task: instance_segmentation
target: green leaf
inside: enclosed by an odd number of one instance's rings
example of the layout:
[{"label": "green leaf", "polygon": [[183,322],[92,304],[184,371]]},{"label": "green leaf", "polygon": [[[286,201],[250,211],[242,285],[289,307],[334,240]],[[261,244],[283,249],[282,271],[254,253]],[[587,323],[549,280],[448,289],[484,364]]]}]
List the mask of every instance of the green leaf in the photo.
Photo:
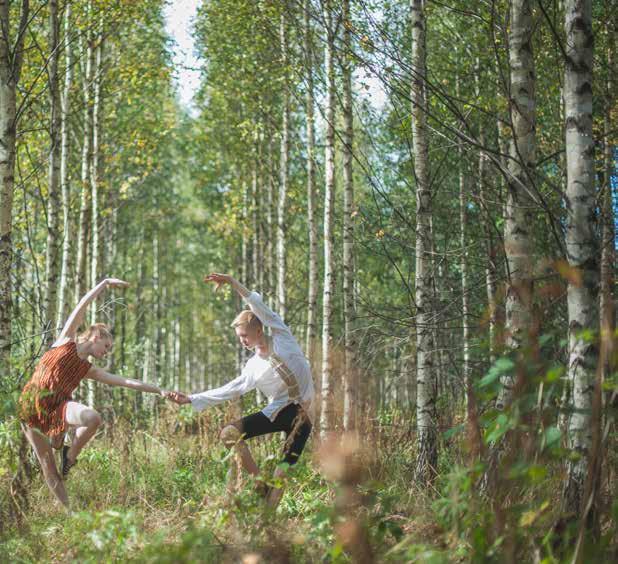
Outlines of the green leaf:
[{"label": "green leaf", "polygon": [[512,360],[506,357],[503,357],[498,359],[495,363],[490,369],[487,375],[482,378],[478,383],[478,388],[488,387],[498,379],[504,374],[510,372],[514,368],[514,364]]}]

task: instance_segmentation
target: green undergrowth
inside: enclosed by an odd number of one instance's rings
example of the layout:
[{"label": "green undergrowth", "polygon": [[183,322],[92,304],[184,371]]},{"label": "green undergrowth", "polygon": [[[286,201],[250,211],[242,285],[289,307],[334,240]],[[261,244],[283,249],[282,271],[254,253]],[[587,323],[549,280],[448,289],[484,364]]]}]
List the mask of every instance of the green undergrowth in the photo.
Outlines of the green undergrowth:
[{"label": "green undergrowth", "polygon": [[[151,428],[136,430],[121,421],[95,439],[82,453],[66,484],[74,511],[69,517],[53,500],[36,467],[31,478],[27,503],[19,520],[7,521],[10,483],[14,462],[9,460],[13,446],[20,442],[16,425],[0,424],[0,445],[5,471],[0,477],[3,526],[0,547],[3,562],[238,562],[243,560],[259,562],[353,562],[353,557],[342,542],[346,513],[341,504],[342,489],[322,474],[319,450],[315,440],[289,475],[285,494],[276,513],[268,513],[249,479],[235,495],[226,493],[226,475],[231,459],[215,435],[223,416],[215,413],[205,418],[178,417],[178,413],[166,412]],[[478,495],[477,488],[482,466],[466,466],[458,455],[457,436],[448,438],[450,449],[443,448],[440,463],[441,476],[432,487],[418,488],[413,481],[414,443],[396,435],[402,427],[395,425],[366,438],[375,447],[362,456],[362,482],[358,487],[357,521],[363,529],[376,562],[500,562],[503,539],[493,537],[496,516],[491,504]],[[536,476],[532,468],[512,520],[518,527],[518,542],[524,555],[540,554],[542,563],[561,562],[551,551],[551,533],[559,493],[560,473]],[[276,466],[282,439],[275,437],[250,442],[266,477]]]}]

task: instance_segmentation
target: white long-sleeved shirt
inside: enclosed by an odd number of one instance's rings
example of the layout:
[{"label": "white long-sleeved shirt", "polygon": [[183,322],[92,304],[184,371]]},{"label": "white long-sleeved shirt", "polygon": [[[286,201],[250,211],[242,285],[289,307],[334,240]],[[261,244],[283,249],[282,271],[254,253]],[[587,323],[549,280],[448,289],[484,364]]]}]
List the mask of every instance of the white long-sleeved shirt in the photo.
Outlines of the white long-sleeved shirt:
[{"label": "white long-sleeved shirt", "polygon": [[190,395],[192,406],[198,411],[230,399],[235,399],[256,388],[268,398],[268,404],[262,411],[272,422],[281,410],[289,404],[296,403],[301,404],[310,418],[311,416],[311,406],[315,392],[309,363],[292,333],[280,317],[265,304],[258,293],[252,292],[244,299],[252,311],[261,321],[264,326],[270,328],[272,336],[269,356],[265,358],[256,353],[249,359],[238,377],[221,387],[203,392]]}]

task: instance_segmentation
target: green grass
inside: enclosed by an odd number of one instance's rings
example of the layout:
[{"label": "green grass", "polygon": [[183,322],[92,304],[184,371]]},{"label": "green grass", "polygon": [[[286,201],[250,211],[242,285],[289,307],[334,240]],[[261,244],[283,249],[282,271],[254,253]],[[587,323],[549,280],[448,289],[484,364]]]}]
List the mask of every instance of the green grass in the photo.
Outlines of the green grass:
[{"label": "green grass", "polygon": [[[28,487],[28,498],[19,523],[9,520],[9,485],[16,468],[15,447],[20,443],[16,426],[0,425],[0,467],[6,470],[0,474],[0,561],[15,562],[219,562],[239,562],[253,554],[260,562],[352,562],[352,555],[344,549],[346,520],[354,513],[354,522],[360,525],[378,562],[500,562],[501,539],[492,537],[494,518],[490,504],[475,493],[475,481],[482,469],[467,468],[452,454],[463,449],[442,450],[440,465],[443,473],[433,488],[421,489],[412,483],[413,443],[383,433],[395,433],[392,427],[366,439],[373,448],[360,455],[362,482],[355,492],[355,512],[345,502],[350,492],[332,477],[332,471],[323,471],[324,453],[319,450],[315,438],[289,477],[285,494],[275,515],[267,512],[248,479],[235,495],[226,494],[226,472],[232,459],[216,438],[222,414],[214,413],[178,424],[178,413],[166,412],[150,429],[134,430],[126,421],[115,424],[112,435],[102,433],[82,453],[66,484],[74,512],[70,517],[54,501],[36,468]],[[560,562],[546,550],[560,492],[560,473],[552,471],[539,482],[527,481],[513,521],[519,524],[517,542],[524,562],[538,549],[549,554],[543,562]],[[249,442],[266,476],[276,467],[282,440],[276,436]]]}]

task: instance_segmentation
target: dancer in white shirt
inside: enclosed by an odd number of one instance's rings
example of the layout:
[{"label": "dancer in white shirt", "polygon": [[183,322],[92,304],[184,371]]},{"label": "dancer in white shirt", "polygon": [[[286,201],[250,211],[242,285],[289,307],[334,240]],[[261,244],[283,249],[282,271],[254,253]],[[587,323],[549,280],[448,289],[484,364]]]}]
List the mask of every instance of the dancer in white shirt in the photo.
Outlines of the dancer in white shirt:
[{"label": "dancer in white shirt", "polygon": [[[242,465],[247,472],[255,476],[259,476],[259,469],[246,444],[245,439],[282,431],[286,434],[283,461],[291,466],[295,464],[303,449],[311,431],[312,404],[315,393],[309,364],[292,333],[280,317],[264,304],[259,294],[250,291],[230,275],[213,273],[203,278],[207,282],[214,282],[217,290],[222,284],[229,284],[245,301],[251,309],[242,311],[235,319],[232,324],[241,343],[244,347],[255,351],[238,377],[222,387],[190,395],[177,392],[168,394],[170,398],[180,404],[189,403],[198,411],[227,400],[235,399],[256,388],[268,398],[269,404],[259,412],[247,416],[235,422],[225,425],[221,432],[221,439],[228,448],[234,447],[238,452]],[[258,480],[259,491],[265,496],[270,507],[276,507],[282,495],[282,488],[269,487]],[[275,471],[274,478],[281,478],[285,473],[279,466]],[[264,326],[269,327],[272,335],[268,336],[264,331]]]}]

